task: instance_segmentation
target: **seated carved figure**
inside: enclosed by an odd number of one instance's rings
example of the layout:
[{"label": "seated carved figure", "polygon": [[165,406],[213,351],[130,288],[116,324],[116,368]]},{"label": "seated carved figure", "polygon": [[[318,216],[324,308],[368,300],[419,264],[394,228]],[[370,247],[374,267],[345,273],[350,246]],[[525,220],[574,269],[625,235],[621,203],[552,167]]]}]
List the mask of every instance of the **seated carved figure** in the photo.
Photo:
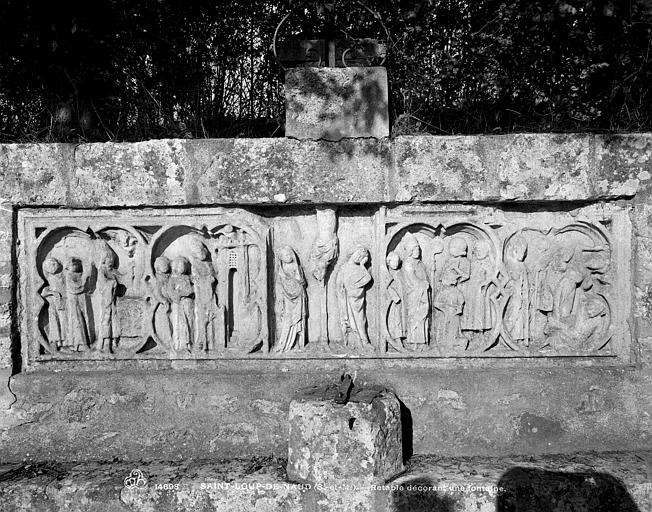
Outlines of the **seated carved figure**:
[{"label": "seated carved figure", "polygon": [[588,294],[582,300],[578,313],[559,319],[555,317],[550,317],[545,331],[548,335],[545,348],[559,350],[583,351],[596,349],[601,347],[591,346],[593,339],[604,330],[604,318],[606,314],[606,304],[601,298],[593,294]]}]

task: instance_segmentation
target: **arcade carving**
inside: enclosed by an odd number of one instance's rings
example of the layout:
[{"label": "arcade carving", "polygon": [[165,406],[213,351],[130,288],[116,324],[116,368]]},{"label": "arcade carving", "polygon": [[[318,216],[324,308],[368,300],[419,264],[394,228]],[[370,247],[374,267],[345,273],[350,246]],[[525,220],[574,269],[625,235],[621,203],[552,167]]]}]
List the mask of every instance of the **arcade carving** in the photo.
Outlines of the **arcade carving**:
[{"label": "arcade carving", "polygon": [[333,208],[319,208],[311,218],[265,218],[240,209],[202,210],[201,214],[148,214],[130,211],[121,216],[98,213],[88,217],[73,211],[67,216],[33,214],[22,217],[21,298],[24,304],[23,329],[30,335],[26,351],[28,360],[95,359],[182,359],[334,357],[526,357],[619,355],[626,347],[629,281],[628,244],[613,244],[629,232],[628,216],[620,209],[599,217],[592,209],[585,215],[539,213],[510,215],[495,209],[481,214],[380,208],[373,216],[355,218]]},{"label": "arcade carving", "polygon": [[522,227],[469,222],[465,219],[444,223],[433,223],[425,219],[416,222],[388,222],[385,263],[384,311],[386,346],[389,352],[430,352],[441,355],[455,355],[509,353],[524,355],[575,355],[606,350],[613,336],[613,302],[617,292],[613,288],[613,251],[607,227],[599,222],[578,221],[557,227],[527,223]]},{"label": "arcade carving", "polygon": [[211,223],[197,224],[122,225],[118,227],[106,227],[97,221],[86,226],[68,225],[37,229],[33,257],[38,271],[32,283],[43,300],[35,315],[39,337],[39,354],[59,358],[136,357],[213,358],[225,353],[240,354],[268,350],[267,319],[267,272],[268,228],[256,219],[221,217]]}]

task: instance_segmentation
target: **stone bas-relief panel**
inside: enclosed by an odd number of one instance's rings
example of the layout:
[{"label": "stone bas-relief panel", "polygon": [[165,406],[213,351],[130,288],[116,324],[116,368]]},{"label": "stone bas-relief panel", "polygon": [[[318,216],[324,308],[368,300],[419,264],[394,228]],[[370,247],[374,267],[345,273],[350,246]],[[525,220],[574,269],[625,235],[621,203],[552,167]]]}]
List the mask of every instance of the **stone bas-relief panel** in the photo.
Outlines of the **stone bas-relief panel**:
[{"label": "stone bas-relief panel", "polygon": [[284,212],[218,208],[213,209],[84,211],[45,209],[19,211],[20,319],[24,361],[143,359],[320,358],[337,357],[410,358],[563,357],[617,357],[629,361],[630,272],[631,230],[627,210],[597,205],[569,212],[516,212],[484,207],[410,207],[353,209],[328,207]]},{"label": "stone bas-relief panel", "polygon": [[627,320],[630,314],[630,259],[631,229],[627,213],[620,209],[588,208],[567,213],[555,212],[505,213],[499,210],[484,210],[485,216],[461,215],[455,212],[433,216],[429,211],[413,209],[380,212],[383,234],[382,253],[385,265],[383,274],[384,306],[382,314],[387,353],[434,354],[445,357],[521,357],[626,355],[630,337]]},{"label": "stone bas-relief panel", "polygon": [[266,223],[246,212],[225,211],[221,214],[189,216],[145,214],[124,215],[93,213],[74,213],[58,218],[54,212],[44,216],[24,212],[21,240],[20,264],[22,288],[21,301],[24,307],[23,332],[28,334],[28,359],[169,358],[178,359],[217,358],[224,354],[237,355],[268,351],[267,289],[269,229]]}]

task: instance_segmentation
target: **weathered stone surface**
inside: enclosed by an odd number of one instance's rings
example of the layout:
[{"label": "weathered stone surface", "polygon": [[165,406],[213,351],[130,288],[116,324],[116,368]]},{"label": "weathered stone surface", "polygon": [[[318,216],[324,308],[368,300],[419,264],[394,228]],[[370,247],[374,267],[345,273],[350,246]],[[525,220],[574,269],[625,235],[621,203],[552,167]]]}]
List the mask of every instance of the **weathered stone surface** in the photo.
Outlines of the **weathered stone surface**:
[{"label": "weathered stone surface", "polygon": [[391,142],[387,140],[351,139],[338,142],[267,139],[161,140],[126,144],[10,144],[0,146],[0,172],[6,204],[78,206],[82,207],[235,203],[282,203],[286,204],[354,202],[361,203],[392,201],[560,201],[605,199],[627,197],[652,190],[650,174],[650,134],[611,136],[579,134],[515,134],[496,136],[437,137],[433,136],[401,136]]},{"label": "weathered stone surface", "polygon": [[366,398],[355,398],[343,405],[335,403],[333,393],[312,389],[295,398],[289,405],[289,424],[288,477],[292,480],[311,484],[353,481],[384,481],[403,470],[402,432],[399,402],[393,392],[362,390],[370,394]]},{"label": "weathered stone surface", "polygon": [[[70,368],[82,369],[88,360],[113,360],[117,363],[135,359],[204,359],[304,357],[470,358],[501,357],[511,358],[596,357],[594,364],[627,364],[632,361],[631,348],[631,225],[627,209],[610,204],[550,212],[517,212],[485,206],[461,207],[425,205],[374,209],[320,207],[311,212],[258,215],[244,209],[223,207],[145,211],[136,209],[102,210],[25,209],[18,212],[21,319],[23,368],[65,361],[81,363]],[[4,325],[0,334],[9,334],[9,314]],[[275,266],[264,255],[275,254]],[[7,303],[12,291],[5,286]]]},{"label": "weathered stone surface", "polygon": [[[632,302],[630,355],[627,366],[597,369],[595,361],[582,357],[572,362],[540,358],[518,363],[510,359],[474,362],[438,360],[355,360],[181,361],[159,360],[128,362],[119,371],[108,361],[85,362],[86,371],[71,373],[65,361],[52,361],[51,371],[17,375],[10,382],[18,401],[8,410],[0,408],[0,460],[30,460],[129,457],[220,457],[287,452],[286,417],[291,394],[298,388],[341,374],[342,366],[366,380],[393,387],[411,412],[414,453],[455,454],[547,453],[597,449],[639,449],[652,443],[652,266],[650,191],[650,134],[611,136],[581,135],[513,135],[493,137],[400,137],[394,140],[297,141],[292,139],[156,141],[132,144],[6,145],[0,147],[0,183],[4,192],[0,233],[0,276],[0,368],[11,366],[10,344],[12,284],[11,254],[14,243],[15,208],[40,206],[121,207],[128,205],[168,206],[261,203],[289,206],[296,218],[279,227],[286,237],[299,227],[308,229],[295,251],[300,261],[308,257],[314,241],[314,204],[350,202],[368,210],[401,202],[417,216],[424,203],[459,201],[458,208],[475,209],[465,202],[524,203],[503,208],[519,215],[530,211],[563,210],[570,217],[582,211],[568,201],[592,201],[595,211],[616,205],[633,218],[632,291],[621,297]],[[373,239],[356,239],[357,216],[342,216],[342,248]],[[3,380],[0,395],[5,404],[15,400]],[[281,208],[257,209],[263,215],[276,216]],[[384,264],[372,252],[371,269]],[[276,251],[268,255],[276,264]]]},{"label": "weathered stone surface", "polygon": [[[9,388],[9,380],[11,376],[11,368],[0,368],[0,418],[1,418],[5,415],[7,410],[14,401],[14,395],[10,393]],[[1,419],[0,420],[0,426],[3,423]]]},{"label": "weathered stone surface", "polygon": [[395,142],[396,167],[395,192],[398,201],[555,201],[591,200],[603,198],[631,197],[650,184],[650,134],[641,134],[619,137],[582,134],[515,134],[495,136],[398,137]]},{"label": "weathered stone surface", "polygon": [[392,156],[389,141],[367,140],[347,140],[337,143],[322,141],[304,141],[277,139],[231,139],[191,141],[185,143],[193,164],[186,178],[186,204],[238,203],[268,203],[285,204],[353,202],[358,203],[382,201],[386,199],[387,169],[391,166]]},{"label": "weathered stone surface", "polygon": [[181,140],[154,140],[134,144],[122,143],[89,144],[76,146],[72,172],[70,178],[70,193],[69,204],[78,206],[117,205],[150,205],[167,204],[172,205],[184,203],[184,186],[185,176],[190,165],[187,155],[185,142]]},{"label": "weathered stone surface", "polygon": [[30,204],[61,205],[66,203],[68,198],[70,166],[73,160],[74,145],[68,144],[2,144],[0,148],[0,202],[2,209],[11,208],[11,204]]},{"label": "weathered stone surface", "polygon": [[633,134],[594,136],[594,156],[591,165],[593,172],[591,178],[596,194],[628,196],[632,196],[638,192],[644,192],[647,197],[652,189],[652,134]]},{"label": "weathered stone surface", "polygon": [[400,137],[395,141],[397,169],[396,199],[401,201],[420,200],[475,201],[479,200],[502,201],[525,200],[583,200],[594,196],[590,181],[590,135],[565,135],[545,136],[520,134],[516,135],[475,137],[471,136],[445,137]]},{"label": "weathered stone surface", "polygon": [[[210,464],[187,461],[179,463],[126,462],[69,464],[45,464],[0,468],[0,502],[5,512],[29,510],[96,512],[159,511],[167,512],[196,511],[213,511],[234,512],[257,511],[269,512],[301,510],[303,488],[286,482],[281,462],[268,460],[236,460]],[[140,479],[126,480],[137,470]]]},{"label": "weathered stone surface", "polygon": [[[462,512],[504,512],[508,510],[528,510],[566,512],[642,512],[652,509],[652,453],[648,451],[630,453],[576,454],[571,456],[468,458],[415,457],[405,473],[394,481],[340,489],[340,496],[330,501],[315,496],[317,489],[288,481],[284,473],[281,460],[264,459],[205,462],[186,461],[173,463],[121,462],[72,464],[0,465],[0,501],[3,511],[11,512],[27,510],[113,512],[157,511],[166,512],[200,511],[241,512],[297,512],[371,510],[378,512],[428,511],[439,510]],[[334,497],[333,486],[322,485]],[[140,478],[131,479],[134,470]],[[364,497],[372,496],[372,501],[365,501]]]},{"label": "weathered stone surface", "polygon": [[402,420],[411,435],[404,448],[417,454],[465,455],[567,453],[578,450],[637,450],[652,444],[652,374],[650,369],[606,369],[559,365],[555,368],[535,360],[525,368],[515,369],[508,362],[488,361],[484,368],[468,369],[448,368],[433,360],[409,361],[350,360],[238,361],[197,364],[194,360],[170,370],[171,362],[141,362],[119,372],[105,363],[83,372],[57,371],[22,373],[11,378],[11,389],[18,400],[9,410],[0,412],[0,461],[147,459],[212,458],[264,455],[287,456],[288,405],[295,391],[313,383],[334,382],[344,370],[359,373],[356,382],[379,383],[394,389],[406,407]]},{"label": "weathered stone surface", "polygon": [[286,70],[285,83],[286,121],[285,136],[301,139],[322,139],[335,141],[349,137],[371,137],[380,138],[389,136],[388,94],[387,75],[385,68],[379,67],[348,67],[344,68],[312,67],[301,67]]}]

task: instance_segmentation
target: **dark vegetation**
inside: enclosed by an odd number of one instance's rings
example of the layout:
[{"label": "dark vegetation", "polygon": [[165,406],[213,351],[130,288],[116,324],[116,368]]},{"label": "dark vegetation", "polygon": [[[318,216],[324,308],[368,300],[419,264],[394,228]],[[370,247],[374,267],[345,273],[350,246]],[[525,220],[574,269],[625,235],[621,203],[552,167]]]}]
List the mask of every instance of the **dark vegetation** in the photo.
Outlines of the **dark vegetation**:
[{"label": "dark vegetation", "polygon": [[[188,0],[65,0],[61,2],[29,0],[0,1],[0,142],[139,140],[166,137],[254,137],[283,135],[282,71],[269,52],[274,29],[294,0]],[[652,0],[533,0],[367,0],[368,6],[379,13],[389,33],[387,66],[389,75],[392,134],[443,134],[588,131],[611,132],[651,130],[652,126],[652,55]],[[380,22],[360,8],[341,0],[337,22],[341,37],[388,37]],[[316,9],[312,6],[293,15],[281,30],[280,39],[318,38],[322,25]]]}]

